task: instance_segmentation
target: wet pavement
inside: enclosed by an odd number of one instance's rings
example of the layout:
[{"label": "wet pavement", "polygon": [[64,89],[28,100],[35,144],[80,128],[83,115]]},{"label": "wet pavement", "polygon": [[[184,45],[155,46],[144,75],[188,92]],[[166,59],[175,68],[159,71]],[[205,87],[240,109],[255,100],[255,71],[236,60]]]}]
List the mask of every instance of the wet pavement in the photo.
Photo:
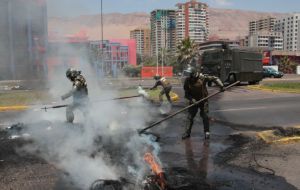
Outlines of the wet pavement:
[{"label": "wet pavement", "polygon": [[[226,126],[217,122],[211,122],[211,139],[208,141],[204,140],[202,123],[198,115],[194,124],[191,138],[183,141],[180,139],[184,129],[185,114],[181,114],[153,129],[152,132],[160,135],[160,140],[161,150],[159,155],[166,172],[172,170],[173,174],[177,175],[194,175],[198,186],[194,190],[207,189],[215,189],[226,190],[241,189],[250,190],[257,189],[266,190],[270,189],[281,190],[299,189],[300,185],[298,181],[299,171],[293,166],[299,166],[300,151],[297,145],[291,145],[287,147],[266,145],[256,139],[254,134],[245,137],[247,130],[256,132],[256,128],[246,130],[241,128],[230,126],[230,122],[235,123],[239,123],[247,125],[255,125],[263,128],[287,123],[290,125],[299,123],[299,95],[295,94],[274,94],[266,92],[260,92],[248,90],[244,87],[238,87],[212,99],[210,103],[211,116],[229,122]],[[20,188],[26,179],[30,179],[31,187],[43,187],[43,189],[70,189],[66,183],[65,176],[51,165],[46,163],[42,160],[25,155],[18,156],[17,152],[10,150],[14,155],[12,158],[24,159],[19,165],[14,165],[17,161],[8,163],[12,167],[9,171],[4,164],[8,164],[0,160],[0,168],[5,169],[6,173],[0,173],[0,183],[7,183],[7,189],[13,188],[13,181],[17,178],[21,179]],[[0,113],[0,117],[3,127],[12,123],[23,122],[19,120],[23,113],[16,112]],[[273,175],[267,170],[259,166],[258,162],[273,169],[277,172]],[[183,101],[175,104],[173,112],[185,105]],[[175,88],[176,91],[182,96],[182,90]],[[153,121],[160,119],[162,117],[158,115]],[[213,88],[209,90],[211,93],[216,90]],[[3,177],[10,174],[12,178]],[[278,118],[278,113],[282,113],[279,117]],[[29,174],[24,176],[24,173]]]},{"label": "wet pavement", "polygon": [[[191,139],[181,141],[180,137],[183,130],[184,121],[182,122],[184,116],[177,116],[176,119],[171,121],[160,128],[153,130],[157,133],[161,134],[161,139],[160,141],[162,148],[160,155],[164,167],[169,168],[177,167],[186,168],[201,179],[202,183],[207,185],[205,189],[250,189],[298,189],[287,182],[283,177],[271,175],[263,172],[257,171],[248,166],[243,167],[229,162],[238,157],[245,143],[251,140],[239,135],[239,131],[234,130],[227,126],[223,126],[212,122],[211,129],[211,140],[204,140],[202,124],[198,119],[194,125]],[[229,138],[232,136],[237,138]]]}]

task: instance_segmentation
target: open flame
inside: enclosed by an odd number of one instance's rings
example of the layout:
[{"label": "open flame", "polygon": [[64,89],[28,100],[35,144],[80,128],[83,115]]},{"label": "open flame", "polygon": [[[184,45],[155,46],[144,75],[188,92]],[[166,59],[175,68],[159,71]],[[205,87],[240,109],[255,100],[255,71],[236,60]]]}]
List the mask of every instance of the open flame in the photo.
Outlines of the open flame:
[{"label": "open flame", "polygon": [[167,188],[167,183],[165,177],[165,175],[161,167],[156,161],[154,156],[149,152],[145,154],[144,157],[145,162],[147,162],[151,168],[152,172],[154,173],[157,178],[157,182],[160,187],[162,190],[166,190]]}]

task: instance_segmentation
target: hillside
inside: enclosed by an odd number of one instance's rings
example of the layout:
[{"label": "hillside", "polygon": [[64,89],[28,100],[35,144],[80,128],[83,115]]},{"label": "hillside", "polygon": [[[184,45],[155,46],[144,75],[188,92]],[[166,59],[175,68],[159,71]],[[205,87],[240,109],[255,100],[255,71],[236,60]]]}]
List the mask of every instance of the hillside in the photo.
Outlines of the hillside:
[{"label": "hillside", "polygon": [[[268,13],[248,11],[224,9],[219,9],[209,8],[210,30],[210,36],[217,36],[221,38],[225,38],[234,39],[245,36],[248,32],[248,23],[250,20],[257,19],[268,16],[280,17],[285,15],[280,13]],[[130,13],[126,14],[116,13],[112,13],[108,14],[104,14],[104,39],[121,38],[129,38],[129,31],[140,26],[145,27],[149,26],[150,23],[149,14],[145,13]],[[90,39],[100,39],[101,37],[100,15],[83,15],[78,17],[72,18],[63,18],[53,17],[49,18],[49,31],[58,33],[63,34],[73,34],[83,30],[86,31]]]}]

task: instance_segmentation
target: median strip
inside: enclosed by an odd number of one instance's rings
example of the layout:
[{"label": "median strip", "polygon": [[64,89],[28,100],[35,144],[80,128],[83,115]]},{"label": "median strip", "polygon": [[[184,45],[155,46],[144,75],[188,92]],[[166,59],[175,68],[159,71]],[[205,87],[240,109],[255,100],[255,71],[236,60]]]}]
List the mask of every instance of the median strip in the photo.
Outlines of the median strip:
[{"label": "median strip", "polygon": [[0,112],[11,111],[23,111],[28,109],[30,107],[28,106],[21,105],[19,106],[1,106],[0,108]]},{"label": "median strip", "polygon": [[274,84],[256,85],[249,86],[246,88],[253,90],[260,90],[269,92],[282,93],[300,93],[300,83],[293,82],[295,83],[278,83]]},{"label": "median strip", "polygon": [[272,144],[286,144],[298,142],[300,141],[300,126],[294,126],[296,127],[284,128],[280,129],[263,131],[258,133],[257,134],[258,137],[262,139],[265,143]]}]

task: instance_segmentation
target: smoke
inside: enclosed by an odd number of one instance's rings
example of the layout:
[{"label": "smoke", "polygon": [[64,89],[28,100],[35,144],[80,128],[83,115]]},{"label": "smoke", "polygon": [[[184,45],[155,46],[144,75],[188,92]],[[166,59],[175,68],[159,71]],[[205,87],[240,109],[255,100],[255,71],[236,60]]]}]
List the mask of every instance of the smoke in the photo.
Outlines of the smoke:
[{"label": "smoke", "polygon": [[[34,112],[30,111],[25,113],[23,118],[17,118],[26,124],[26,128],[22,129],[23,138],[29,138],[31,143],[21,148],[24,151],[39,156],[69,176],[70,180],[80,188],[87,189],[95,179],[117,179],[121,177],[130,177],[140,182],[146,169],[143,159],[144,152],[153,151],[156,155],[159,151],[159,146],[146,136],[139,136],[136,130],[145,126],[150,121],[152,114],[152,108],[141,98],[129,101],[114,101],[100,102],[100,100],[119,97],[119,93],[114,86],[108,89],[108,85],[99,86],[99,77],[95,72],[95,65],[91,65],[88,60],[88,53],[84,47],[78,47],[61,43],[50,43],[46,47],[47,37],[47,16],[45,10],[34,3],[39,1],[16,1],[6,1],[0,8],[4,15],[9,15],[7,22],[0,26],[3,36],[9,36],[0,40],[1,72],[0,79],[25,79],[40,78],[32,74],[39,74],[43,77],[46,71],[49,76],[47,86],[55,104],[62,104],[71,103],[72,99],[63,102],[60,97],[71,89],[72,85],[65,76],[66,69],[70,67],[81,70],[86,79],[88,84],[90,104],[87,108],[88,112],[86,118],[79,109],[75,111],[75,124],[66,124],[65,109],[48,110],[47,112],[38,111]],[[45,69],[43,47],[47,52],[49,61],[54,61],[48,63],[49,69]],[[101,80],[101,84],[107,81]]]},{"label": "smoke", "polygon": [[[85,189],[96,179],[118,179],[121,177],[130,177],[133,179],[142,179],[146,168],[143,159],[144,152],[152,151],[157,155],[159,151],[159,145],[153,142],[149,136],[139,136],[137,130],[145,126],[151,115],[147,104],[140,100],[138,101],[130,101],[126,102],[116,101],[110,101],[102,103],[92,103],[88,109],[89,113],[87,118],[83,117],[80,111],[75,112],[76,121],[74,125],[65,123],[64,110],[52,110],[45,113],[41,113],[27,114],[25,119],[37,122],[40,121],[49,121],[47,122],[41,122],[37,124],[31,125],[23,132],[29,134],[34,143],[24,146],[24,151],[36,154],[69,174],[72,180],[78,186]],[[108,94],[118,96],[112,91],[102,89],[99,93],[100,100]]]},{"label": "smoke", "polygon": [[[159,152],[159,145],[153,142],[150,137],[138,135],[137,130],[145,126],[147,122],[150,122],[153,110],[150,105],[141,98],[132,100],[110,101],[97,101],[111,98],[120,97],[119,92],[114,87],[110,88],[99,85],[97,76],[92,65],[88,62],[86,52],[80,51],[74,47],[66,45],[58,49],[60,55],[79,55],[80,60],[79,64],[70,64],[69,59],[65,58],[53,71],[48,82],[49,92],[54,98],[57,104],[66,104],[59,97],[71,89],[72,84],[65,76],[65,70],[70,66],[82,71],[82,75],[85,76],[88,84],[90,102],[87,108],[87,114],[86,118],[80,110],[75,110],[75,124],[69,124],[65,122],[65,109],[48,110],[47,112],[33,112],[27,113],[22,120],[27,123],[33,123],[26,128],[22,132],[30,135],[31,143],[22,148],[25,151],[40,156],[48,162],[54,165],[59,169],[65,172],[69,176],[71,181],[81,188],[86,189],[97,179],[118,179],[122,177],[137,180],[134,182],[141,182],[147,168],[143,158],[144,154],[149,151],[157,155]],[[72,99],[66,102],[71,103]]]}]

